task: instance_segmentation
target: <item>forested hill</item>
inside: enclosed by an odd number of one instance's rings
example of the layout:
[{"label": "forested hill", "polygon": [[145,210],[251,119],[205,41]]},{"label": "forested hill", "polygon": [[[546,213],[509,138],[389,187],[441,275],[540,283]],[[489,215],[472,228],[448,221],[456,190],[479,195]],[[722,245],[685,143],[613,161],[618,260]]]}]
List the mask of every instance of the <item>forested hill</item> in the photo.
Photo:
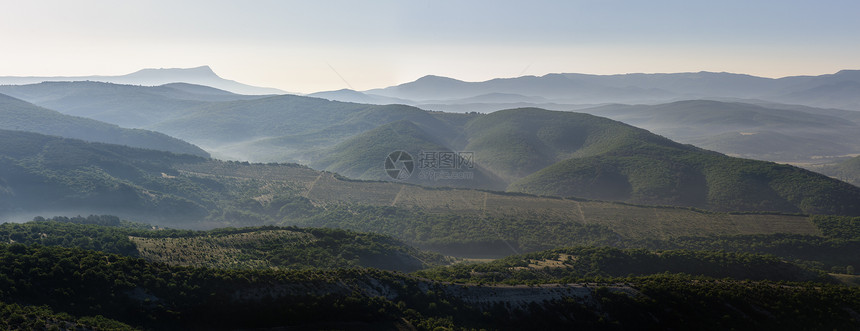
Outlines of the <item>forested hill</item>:
[{"label": "forested hill", "polygon": [[476,152],[476,159],[484,153],[493,153],[488,159],[500,165],[489,169],[503,169],[506,174],[528,174],[509,186],[508,191],[561,196],[569,196],[647,204],[685,206],[727,211],[774,211],[818,214],[860,214],[860,189],[846,183],[796,167],[769,162],[740,159],[678,143],[637,128],[603,118],[570,112],[558,112],[535,109],[519,109],[496,112],[473,120],[467,130],[477,131],[467,148]]},{"label": "forested hill", "polygon": [[[810,283],[738,280],[663,274],[641,277],[609,278],[591,277],[582,283],[529,286],[488,286],[480,283],[451,284],[403,274],[362,268],[323,270],[239,270],[181,267],[98,251],[14,243],[0,245],[0,325],[9,328],[29,329],[77,326],[119,330],[140,329],[178,330],[294,327],[302,329],[604,329],[854,329],[859,325],[855,316],[860,307],[858,289],[819,283]],[[768,267],[768,258],[754,257],[743,260],[726,255],[705,266],[727,262]],[[711,258],[702,254],[672,255],[664,261],[676,261],[695,256]],[[582,257],[594,260],[607,259],[599,252]],[[631,254],[636,261],[645,258]],[[489,275],[475,273],[476,278]]]},{"label": "forested hill", "polygon": [[24,223],[0,223],[0,242],[87,249],[143,258],[149,261],[172,265],[232,269],[277,269],[292,270],[326,268],[346,268],[369,267],[387,270],[408,272],[420,269],[447,264],[449,260],[438,254],[421,251],[389,236],[370,233],[361,233],[337,229],[264,226],[264,227],[227,228],[204,231],[197,231],[161,228],[145,224],[126,221],[111,215],[91,215],[87,217],[55,217],[48,219],[37,217],[32,221]]},{"label": "forested hill", "polygon": [[[357,179],[388,180],[383,161],[390,152],[408,151],[418,162],[422,151],[450,155],[469,153],[469,169],[422,169],[404,182],[424,185],[501,190],[522,193],[615,201],[638,204],[682,206],[722,211],[764,211],[789,213],[857,215],[860,211],[860,189],[823,176],[788,166],[733,158],[678,143],[617,121],[585,114],[528,108],[503,110],[488,114],[450,114],[431,112],[404,105],[383,106],[338,102],[299,96],[248,97],[184,86],[141,87],[89,82],[74,82],[8,88],[22,94],[33,93],[32,98],[72,107],[77,111],[89,111],[131,121],[201,144],[219,155],[247,159],[297,162]],[[741,118],[762,114],[762,126],[788,121],[791,127],[818,125],[837,118],[832,116],[812,116],[802,111],[785,112],[746,105],[735,105],[738,109],[713,116],[734,125]],[[695,114],[710,114],[709,107],[725,108],[726,103],[702,102],[682,102],[668,105],[671,114],[690,113],[704,104],[708,108]],[[846,123],[842,129],[849,131],[852,126]]]},{"label": "forested hill", "polygon": [[[790,213],[859,215],[860,211],[860,189],[846,183],[795,167],[768,162],[735,158],[689,145],[684,145],[635,127],[605,118],[581,113],[552,111],[535,108],[522,108],[499,111],[484,115],[451,117],[444,134],[405,122],[393,123],[368,132],[330,149],[330,156],[313,165],[364,179],[387,179],[381,163],[387,153],[396,150],[408,151],[415,158],[427,151],[465,151],[473,155],[473,168],[453,170],[470,172],[475,178],[430,182],[431,185],[504,189],[511,192],[615,201],[639,204],[683,206],[723,211],[770,211]],[[403,181],[425,184],[416,165],[416,175]],[[449,130],[456,130],[455,139],[450,138]]]},{"label": "forested hill", "polygon": [[[36,210],[57,212],[62,211],[88,214],[96,211],[137,213],[168,218],[203,217],[208,214],[205,207],[191,200],[194,192],[181,188],[184,184],[162,180],[177,173],[171,166],[176,163],[202,162],[208,159],[196,156],[97,143],[25,132],[0,130],[0,190],[0,208],[5,215]],[[166,192],[182,193],[184,197]]]},{"label": "forested hill", "polygon": [[[538,236],[553,233],[557,227],[604,224],[625,237],[661,237],[670,235],[718,233],[771,233],[775,231],[790,233],[814,233],[803,216],[775,216],[789,222],[792,226],[749,228],[745,217],[703,213],[685,209],[661,208],[659,213],[648,206],[633,206],[572,199],[563,199],[463,189],[434,189],[400,183],[355,181],[295,164],[256,164],[220,161],[185,155],[67,139],[17,131],[0,131],[4,144],[0,149],[0,217],[6,221],[13,216],[58,215],[108,213],[152,223],[203,228],[273,224],[298,224],[339,227],[367,231],[371,223],[379,231],[411,242],[434,245],[493,243],[494,249],[507,247],[490,233],[475,235],[474,231],[487,232],[476,225],[486,220],[500,227],[513,226],[504,237],[530,249],[545,248]],[[806,190],[800,194],[801,203],[781,210],[856,215],[852,208],[858,200],[848,200],[858,188],[820,176],[823,182],[850,187],[846,196],[836,196],[840,190],[816,192],[803,181],[807,173],[791,167],[774,165],[768,175],[799,174],[799,180],[791,184]],[[537,228],[531,233],[523,233],[522,218],[543,222],[553,219],[566,221],[548,228]],[[771,208],[741,209],[729,199],[723,210],[766,210]],[[654,230],[658,223],[671,228],[668,233]],[[738,185],[746,178],[736,180],[719,184]],[[677,145],[678,150],[667,149],[671,154],[688,147]],[[748,196],[768,199],[754,191]],[[429,219],[438,219],[444,223],[427,223]],[[449,224],[443,229],[431,230],[442,224]]]},{"label": "forested hill", "polygon": [[62,114],[53,110],[43,108],[15,98],[0,93],[0,129],[26,131],[97,142],[125,145],[133,147],[153,149],[200,156],[209,157],[209,153],[196,146],[184,141],[157,132],[138,129],[129,129],[87,118]]}]

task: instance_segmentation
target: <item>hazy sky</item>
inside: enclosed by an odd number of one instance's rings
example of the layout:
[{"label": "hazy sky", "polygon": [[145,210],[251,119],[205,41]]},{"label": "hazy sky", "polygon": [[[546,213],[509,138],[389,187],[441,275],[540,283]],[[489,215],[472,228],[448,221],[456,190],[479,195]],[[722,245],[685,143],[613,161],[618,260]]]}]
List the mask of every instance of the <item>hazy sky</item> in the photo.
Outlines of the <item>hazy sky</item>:
[{"label": "hazy sky", "polygon": [[220,76],[253,85],[273,87],[295,92],[310,92],[351,87],[360,90],[399,84],[432,74],[473,81],[502,77],[567,72],[603,74],[649,72],[725,71],[771,77],[832,73],[842,69],[860,69],[860,1],[731,0],[551,1],[213,1],[66,1],[3,1],[0,11],[0,76],[119,75],[145,68],[195,67],[209,64]]}]

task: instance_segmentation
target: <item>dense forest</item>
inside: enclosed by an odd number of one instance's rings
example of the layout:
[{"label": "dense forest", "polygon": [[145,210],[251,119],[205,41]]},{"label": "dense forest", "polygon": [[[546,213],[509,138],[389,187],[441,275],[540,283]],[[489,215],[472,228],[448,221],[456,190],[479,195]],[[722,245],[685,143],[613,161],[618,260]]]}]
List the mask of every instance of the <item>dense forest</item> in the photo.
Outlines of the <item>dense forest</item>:
[{"label": "dense forest", "polygon": [[39,217],[30,222],[20,224],[12,223],[0,224],[0,240],[12,243],[86,249],[141,258],[154,262],[160,262],[172,265],[225,268],[230,269],[292,269],[370,267],[389,270],[410,271],[448,263],[449,260],[438,254],[421,251],[411,247],[396,239],[382,235],[324,228],[271,227],[225,228],[207,231],[167,229],[121,220],[117,217],[108,215],[91,215],[87,217],[54,217],[50,219]]},{"label": "dense forest", "polygon": [[[217,329],[274,327],[391,329],[478,328],[503,329],[581,327],[607,329],[694,327],[698,329],[755,328],[762,329],[799,328],[856,328],[852,312],[860,311],[859,289],[833,284],[815,274],[768,257],[743,254],[672,252],[659,255],[643,251],[577,248],[524,256],[548,262],[554,257],[570,253],[566,261],[576,261],[572,269],[585,266],[584,273],[552,279],[553,266],[533,270],[533,275],[556,280],[576,279],[576,285],[492,285],[485,274],[477,273],[460,285],[437,281],[451,279],[436,269],[411,275],[365,268],[263,269],[239,269],[174,266],[101,251],[36,244],[0,244],[0,313],[7,328],[66,328],[70,326],[87,326],[105,329],[179,329],[196,328]],[[761,280],[739,280],[722,277],[737,272],[736,278],[766,270],[792,272],[779,274],[784,278],[806,277],[804,282]],[[651,271],[621,276],[628,262],[648,265],[655,258],[667,262],[650,267]],[[513,258],[485,265],[468,265],[474,269],[505,269],[523,267]],[[708,276],[697,272],[685,273],[698,267],[716,272]],[[37,221],[54,225],[68,222]]]}]

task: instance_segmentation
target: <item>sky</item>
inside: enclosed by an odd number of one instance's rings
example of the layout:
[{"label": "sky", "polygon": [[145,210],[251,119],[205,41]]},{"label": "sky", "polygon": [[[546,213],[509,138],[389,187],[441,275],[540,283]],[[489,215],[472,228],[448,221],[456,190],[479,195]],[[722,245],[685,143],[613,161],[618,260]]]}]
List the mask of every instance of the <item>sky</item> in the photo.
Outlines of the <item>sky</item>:
[{"label": "sky", "polygon": [[767,77],[828,74],[844,69],[860,69],[860,1],[683,0],[451,1],[240,1],[198,0],[96,1],[89,0],[17,1],[0,0],[0,76],[122,75],[146,68],[186,68],[208,65],[222,77],[248,84],[301,93],[349,88],[363,90],[400,84],[431,74],[469,81],[564,72],[598,74],[693,72],[704,71],[743,73]]}]

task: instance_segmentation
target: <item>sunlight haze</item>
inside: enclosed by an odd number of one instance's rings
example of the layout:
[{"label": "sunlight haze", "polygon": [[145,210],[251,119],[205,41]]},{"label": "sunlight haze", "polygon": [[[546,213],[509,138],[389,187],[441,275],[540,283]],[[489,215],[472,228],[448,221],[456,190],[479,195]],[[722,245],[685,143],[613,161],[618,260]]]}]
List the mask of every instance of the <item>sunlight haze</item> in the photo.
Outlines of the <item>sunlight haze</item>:
[{"label": "sunlight haze", "polygon": [[828,74],[843,69],[857,69],[856,59],[860,57],[860,45],[856,41],[860,25],[854,17],[860,8],[856,1],[728,1],[712,2],[662,1],[544,1],[533,2],[493,1],[384,1],[364,2],[342,1],[256,1],[252,3],[236,1],[148,1],[139,3],[106,1],[45,1],[7,2],[0,16],[0,39],[4,46],[0,76],[123,75],[144,68],[183,68],[207,65],[224,78],[301,93],[348,88],[363,90],[399,84],[430,74],[470,81],[563,72],[601,74],[707,71],[743,73],[767,77]]}]

